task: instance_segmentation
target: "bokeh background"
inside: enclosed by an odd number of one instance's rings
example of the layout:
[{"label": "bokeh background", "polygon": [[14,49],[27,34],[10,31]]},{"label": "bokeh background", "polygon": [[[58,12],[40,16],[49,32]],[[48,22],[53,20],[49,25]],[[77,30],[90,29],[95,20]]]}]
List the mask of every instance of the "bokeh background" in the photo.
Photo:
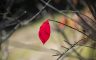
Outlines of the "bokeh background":
[{"label": "bokeh background", "polygon": [[[89,6],[94,6],[92,5],[91,1],[87,0],[86,1],[80,0],[0,0],[0,60],[96,60],[96,43],[95,43],[93,38],[93,40],[91,39],[87,36],[85,36],[91,32],[87,29],[85,29],[86,25],[85,23],[83,24],[78,16],[78,12],[80,14],[82,14],[82,16],[89,25],[93,25],[91,27],[95,29],[96,28],[92,27],[96,25],[91,22],[91,19],[95,20],[94,17],[95,15],[92,14],[89,7],[86,4],[86,2],[88,2]],[[48,40],[44,45],[39,38],[38,34],[40,27],[43,23],[43,22],[47,20],[48,18],[49,20],[50,18],[49,22],[51,30],[50,38]],[[87,18],[92,18],[89,20],[86,19],[85,15],[89,17]],[[74,6],[76,10],[73,9]],[[94,2],[95,5],[95,0],[93,0]],[[85,27],[81,27],[84,25]],[[88,31],[86,34],[86,30]],[[71,1],[72,3],[72,4],[70,3]],[[50,20],[54,20],[52,21],[50,21]],[[62,23],[57,23],[60,22]],[[95,36],[94,33],[93,35]],[[57,58],[60,57],[59,59]],[[93,37],[92,35],[91,37]],[[94,10],[95,12],[95,9]],[[58,22],[55,22],[56,21]]]}]

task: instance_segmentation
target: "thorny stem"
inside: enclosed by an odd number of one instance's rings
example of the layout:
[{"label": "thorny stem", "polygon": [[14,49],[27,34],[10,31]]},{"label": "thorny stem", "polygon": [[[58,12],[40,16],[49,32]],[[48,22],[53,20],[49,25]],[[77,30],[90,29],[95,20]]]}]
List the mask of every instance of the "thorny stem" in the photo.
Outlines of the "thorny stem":
[{"label": "thorny stem", "polygon": [[[61,31],[57,31],[60,32],[62,36],[63,36],[65,40],[63,41],[65,42],[71,47],[73,44],[70,43],[69,40],[63,31],[62,32],[57,26],[57,30],[59,30]],[[75,52],[75,53],[78,57],[80,60],[84,59],[73,47],[73,52]],[[62,55],[60,54],[56,54],[58,55],[53,55],[55,56]],[[61,59],[65,59],[63,58],[67,56],[65,56]],[[63,48],[65,48],[64,46]],[[69,49],[68,47],[67,49]],[[75,43],[76,43],[76,42],[75,41]]]},{"label": "thorny stem", "polygon": [[71,49],[77,45],[78,42],[79,44],[80,39],[79,41],[72,45],[72,46],[59,56],[57,60],[58,60],[64,55]]},{"label": "thorny stem", "polygon": [[[64,42],[67,42],[71,47],[65,51],[65,52],[61,54],[59,58],[56,60],[58,60],[64,55],[71,49],[75,46],[78,44],[76,43],[78,43],[82,40],[79,40],[79,41],[72,45],[68,42],[66,41]],[[66,26],[79,32],[85,35],[89,38],[90,37],[83,32],[79,31],[79,30],[72,27],[60,22],[53,20],[48,19],[50,20],[48,21],[51,21],[62,24]],[[74,51],[75,51],[75,50],[74,49]]]},{"label": "thorny stem", "polygon": [[66,26],[79,32],[83,34],[89,38],[89,36],[84,33],[85,32],[79,31],[79,30],[72,27],[61,22],[56,21],[54,20],[50,20],[49,18],[49,21],[51,21],[59,23]]},{"label": "thorny stem", "polygon": [[[71,47],[73,44],[70,43],[69,40],[63,31],[58,31],[61,33],[65,40],[63,41],[65,42]],[[78,57],[80,60],[84,59],[73,47],[73,52],[75,52],[75,53]],[[65,55],[64,57],[61,59],[64,59]],[[60,30],[60,29],[59,28],[59,30]],[[76,43],[76,42],[75,41],[75,43]],[[69,49],[69,48],[68,47],[68,49]]]}]

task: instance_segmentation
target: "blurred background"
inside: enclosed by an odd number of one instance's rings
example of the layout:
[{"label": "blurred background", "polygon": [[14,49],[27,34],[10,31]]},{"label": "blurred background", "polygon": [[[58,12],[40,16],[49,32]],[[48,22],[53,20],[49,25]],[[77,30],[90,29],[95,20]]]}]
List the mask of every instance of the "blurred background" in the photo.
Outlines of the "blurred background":
[{"label": "blurred background", "polygon": [[[0,0],[0,60],[96,60],[96,39],[95,35],[96,29],[96,8],[95,0],[55,0]],[[49,22],[51,31],[50,36],[48,40],[45,44],[42,43],[38,35],[40,27],[48,18],[49,20]]]}]

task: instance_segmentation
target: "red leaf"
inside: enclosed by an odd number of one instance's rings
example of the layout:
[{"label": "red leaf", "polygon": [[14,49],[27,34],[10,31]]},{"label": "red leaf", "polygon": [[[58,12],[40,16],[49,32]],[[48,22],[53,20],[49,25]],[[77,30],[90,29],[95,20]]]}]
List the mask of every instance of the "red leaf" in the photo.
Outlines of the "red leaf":
[{"label": "red leaf", "polygon": [[46,20],[41,26],[39,32],[39,37],[43,44],[45,44],[49,38],[50,36],[50,25],[48,20]]}]

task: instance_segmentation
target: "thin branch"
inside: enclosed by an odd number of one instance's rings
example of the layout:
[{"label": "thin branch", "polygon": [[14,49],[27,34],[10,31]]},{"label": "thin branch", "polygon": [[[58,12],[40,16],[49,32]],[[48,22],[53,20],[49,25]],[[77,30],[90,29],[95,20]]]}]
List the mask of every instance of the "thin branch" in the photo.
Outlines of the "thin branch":
[{"label": "thin branch", "polygon": [[[95,31],[92,27],[87,24],[81,16],[79,12],[74,12],[80,17],[81,20],[81,24],[76,21],[74,22],[76,22],[80,25],[85,29],[86,29],[88,33],[90,31],[90,29],[95,32]],[[64,16],[69,18],[73,21],[75,20],[73,19],[72,18],[68,16],[64,13],[61,11],[60,11],[51,5],[49,4],[46,5],[51,8],[61,14],[64,15]],[[75,7],[71,4],[73,6],[71,6],[74,10],[75,11],[76,11]],[[44,4],[47,3],[43,0],[40,1],[43,2]],[[91,37],[90,35],[91,39],[93,39],[92,36]],[[69,3],[70,3],[70,2],[69,1]]]},{"label": "thin branch", "polygon": [[[49,4],[46,5],[51,8],[61,14],[65,16],[66,17],[71,18],[69,19],[74,20],[72,18],[68,16],[62,11],[60,11],[51,5]],[[43,3],[45,4],[47,3],[43,0],[39,0]],[[78,11],[73,11],[76,12]]]},{"label": "thin branch", "polygon": [[72,46],[59,56],[57,60],[58,60],[64,55],[71,49],[77,45],[80,41],[79,39],[79,41],[72,45]]},{"label": "thin branch", "polygon": [[[3,41],[0,42],[0,45],[4,42],[9,38],[10,38],[13,33],[20,27],[21,23],[25,23],[23,22],[22,22],[19,20],[18,20],[19,22],[14,28]],[[26,20],[27,24],[29,23],[34,19],[45,9],[47,5],[51,0],[49,0],[43,8],[35,15],[27,21]],[[19,17],[21,17],[20,15]],[[15,18],[17,19],[19,18]]]},{"label": "thin branch", "polygon": [[83,34],[89,38],[89,36],[84,33],[85,32],[79,31],[79,30],[72,27],[61,22],[56,21],[54,20],[50,20],[49,18],[49,21],[51,21],[59,23],[66,26],[79,32]]},{"label": "thin branch", "polygon": [[[68,41],[64,41],[67,42],[71,47],[67,49],[64,53],[61,54],[60,57],[59,56],[57,60],[59,60],[64,54],[65,56],[65,52],[66,53],[75,46],[78,44],[76,43],[78,43],[82,40],[79,40],[79,41],[72,45],[72,43],[71,45]],[[51,21],[62,24],[66,26],[79,32],[87,36],[88,37],[85,33],[78,30],[72,27],[60,22],[53,20],[48,19],[50,20],[48,21]],[[81,56],[77,53],[75,49],[73,49],[76,54],[79,55],[80,59],[82,60]],[[65,36],[65,35],[64,34],[64,36]],[[67,37],[66,36],[66,38],[67,38]],[[83,57],[83,59],[84,59],[84,58]]]},{"label": "thin branch", "polygon": [[[77,16],[81,19],[81,25],[83,28],[84,30],[85,28],[86,34],[87,32],[92,40],[96,40],[96,37],[93,37],[96,35],[93,33],[96,33],[96,30],[91,27],[80,14],[81,13],[76,12]],[[72,3],[72,1],[71,0],[67,0],[70,5],[73,9],[75,12],[77,10]]]},{"label": "thin branch", "polygon": [[25,22],[27,22],[27,24],[37,17],[47,6],[48,4],[51,0],[48,0],[48,2],[46,2],[44,7],[42,7],[42,9],[36,14],[31,18]]},{"label": "thin branch", "polygon": [[14,27],[13,31],[12,29],[11,31],[7,36],[5,39],[0,42],[0,45],[11,37],[15,31],[19,28],[20,24],[18,24]]},{"label": "thin branch", "polygon": [[95,14],[96,16],[93,6],[89,4],[90,3],[86,1],[85,4],[86,2],[86,4],[89,8],[95,20],[96,20],[96,17]]}]

